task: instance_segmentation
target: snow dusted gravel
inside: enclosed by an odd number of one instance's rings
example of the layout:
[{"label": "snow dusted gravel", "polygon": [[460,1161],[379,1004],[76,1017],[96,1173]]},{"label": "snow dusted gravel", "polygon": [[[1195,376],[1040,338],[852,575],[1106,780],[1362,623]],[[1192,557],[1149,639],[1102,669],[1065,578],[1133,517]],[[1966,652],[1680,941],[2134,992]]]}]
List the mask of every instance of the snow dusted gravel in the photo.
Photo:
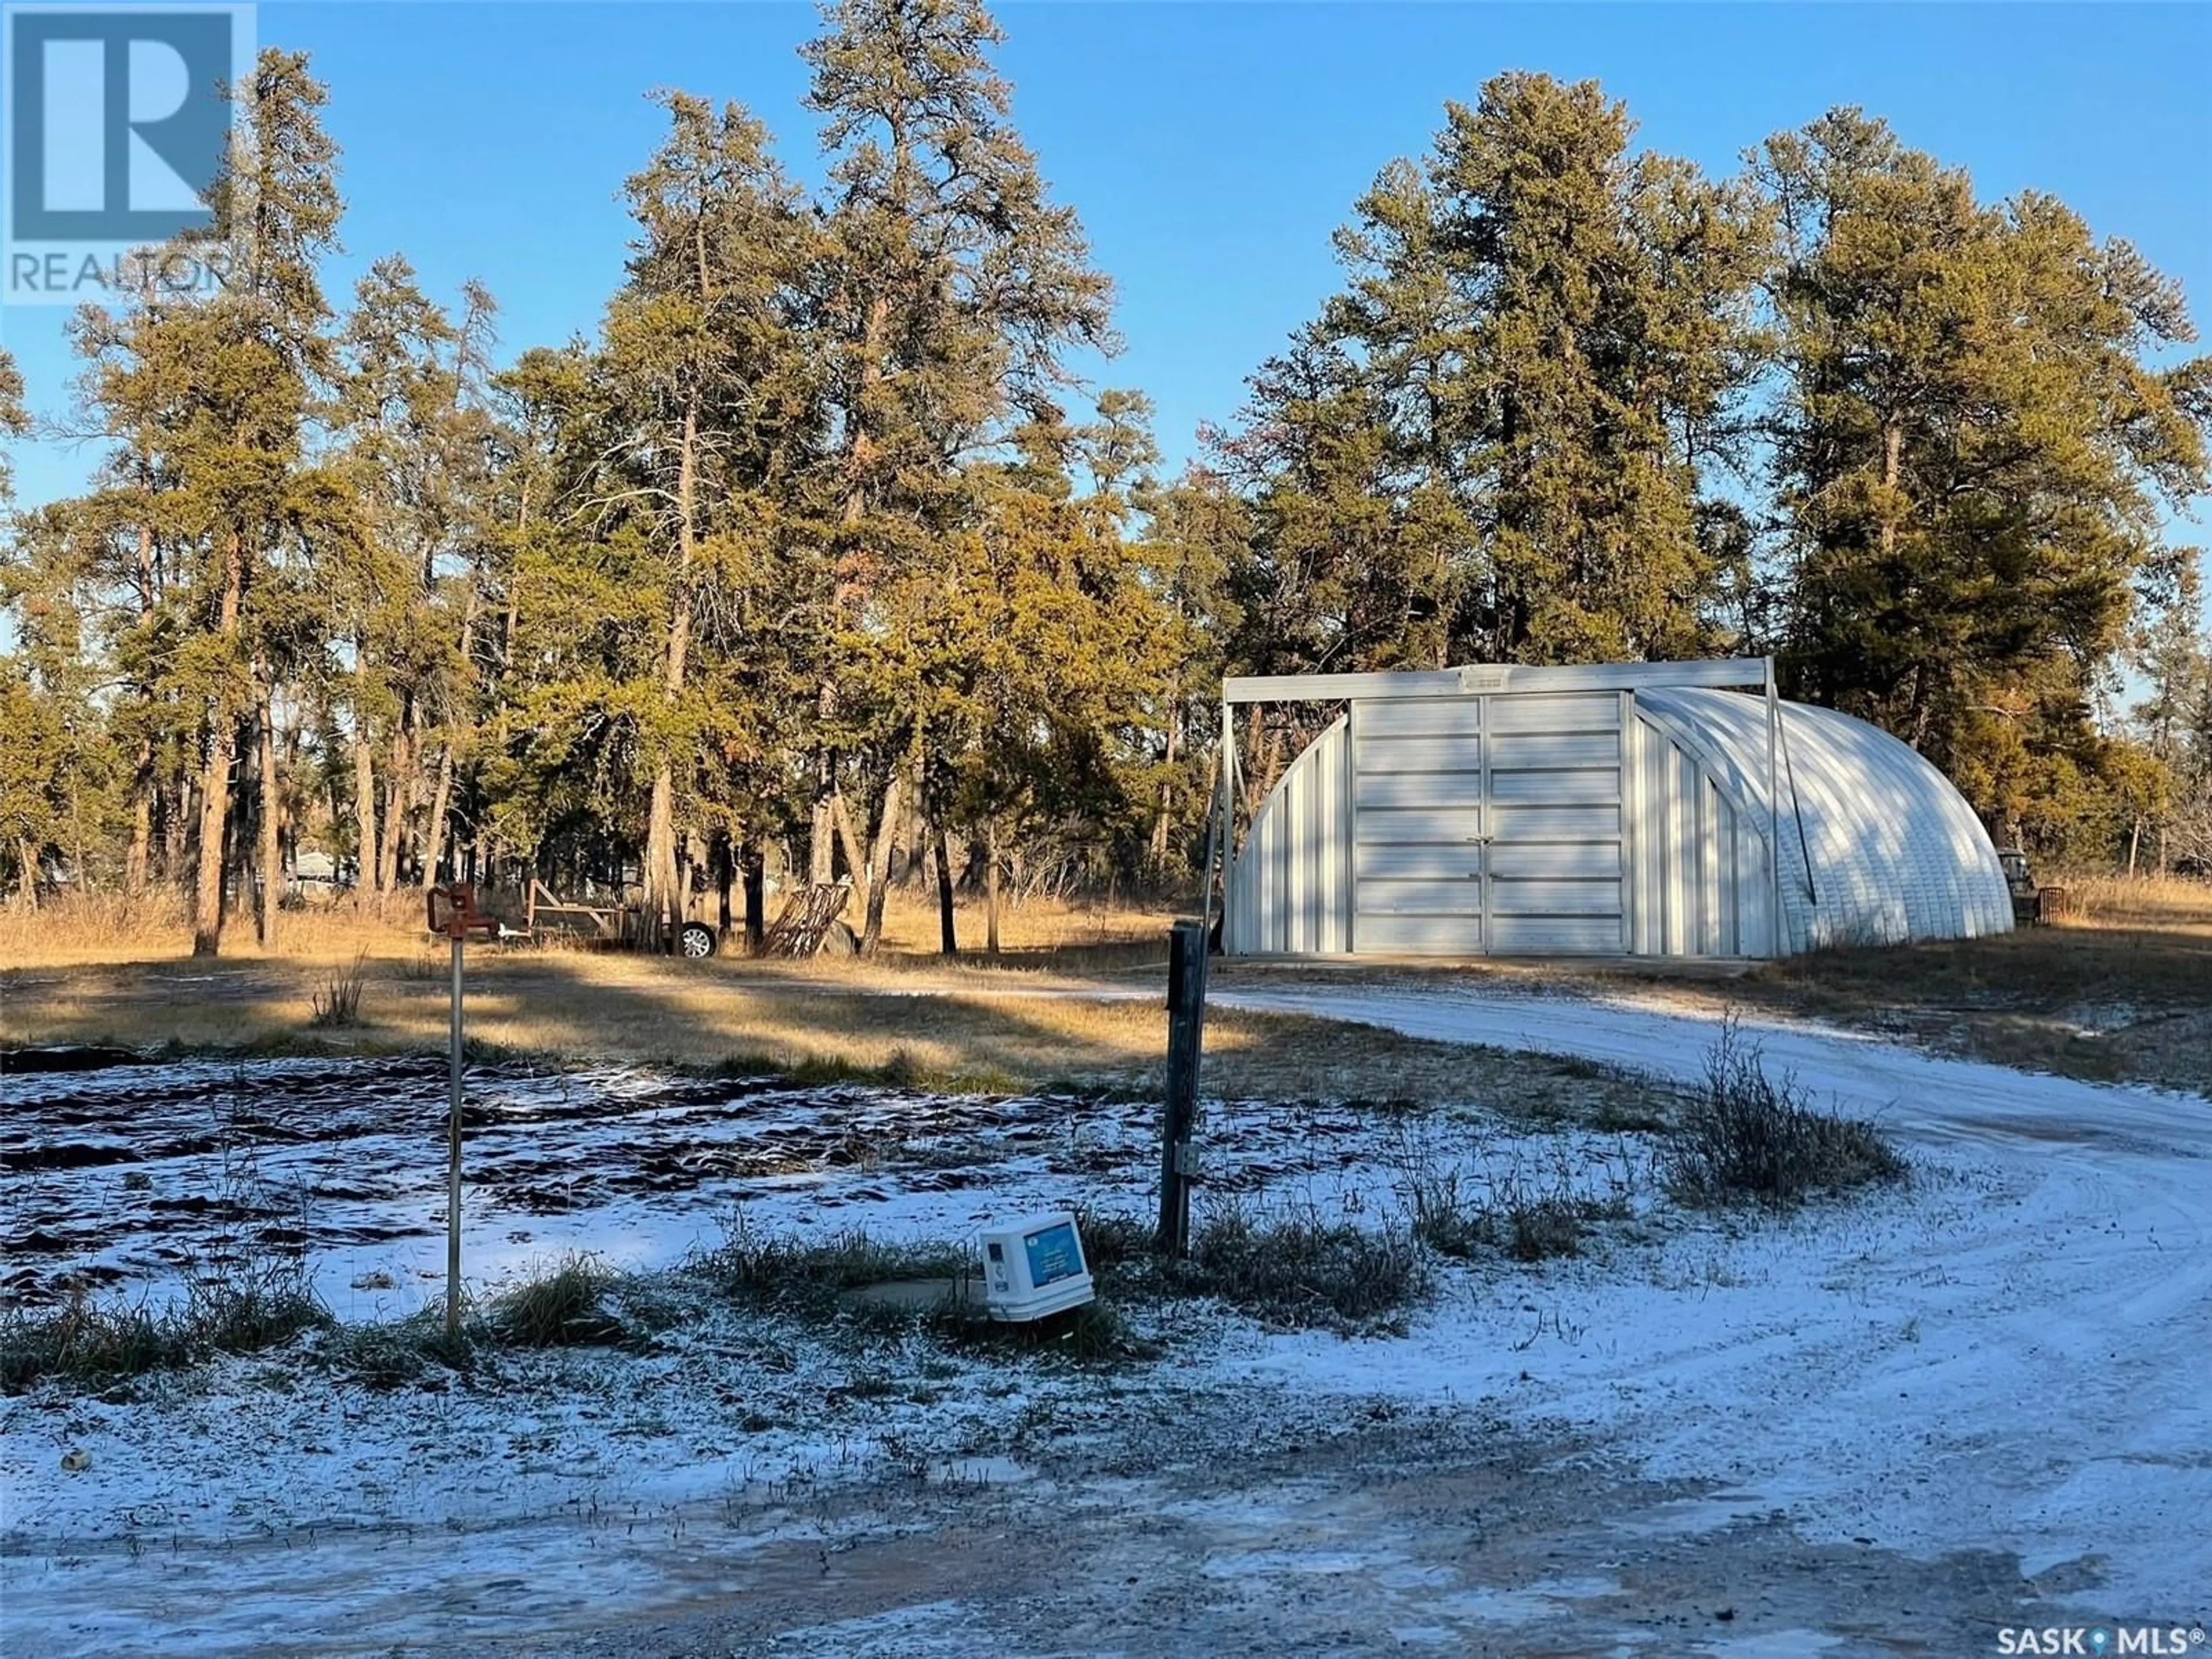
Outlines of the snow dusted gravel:
[{"label": "snow dusted gravel", "polygon": [[[1401,1335],[1285,1334],[1188,1304],[1140,1314],[1165,1359],[1103,1369],[946,1354],[909,1339],[830,1340],[699,1308],[647,1352],[507,1356],[481,1385],[380,1392],[333,1382],[289,1355],[232,1363],[112,1402],[36,1393],[6,1403],[0,1613],[8,1654],[367,1652],[616,1655],[1380,1651],[1745,1655],[1993,1652],[2006,1626],[2212,1620],[2212,1105],[2199,1098],[2011,1073],[1802,1024],[1758,1027],[1770,1060],[1893,1132],[1917,1162],[1910,1188],[1778,1221],[1688,1217],[1639,1190],[1633,1217],[1575,1260],[1452,1267]],[[570,1242],[648,1267],[713,1238],[732,1204],[763,1224],[957,1237],[986,1216],[1078,1196],[1112,1209],[1143,1204],[1152,1113],[1054,1100],[969,1102],[866,1090],[799,1091],[615,1073],[478,1079],[471,1257],[488,1277]],[[222,1173],[235,1146],[190,1144],[219,1101],[185,1099],[156,1076],[9,1079],[7,1232],[61,1242],[9,1258],[34,1295],[73,1261],[150,1285],[198,1237],[149,1206]],[[435,1070],[398,1066],[312,1085],[362,1102],[355,1127],[255,1143],[259,1176],[311,1197],[299,1224],[347,1317],[414,1306],[437,1240]],[[1219,1179],[1252,1200],[1368,1214],[1390,1206],[1410,1137],[1459,1159],[1474,1182],[1534,1166],[1591,1186],[1649,1179],[1644,1137],[1514,1129],[1482,1116],[1236,1106],[1209,1115]],[[1692,1076],[1715,1033],[1709,1019],[1627,1001],[1267,984],[1223,988],[1217,1000]],[[80,1119],[64,1140],[134,1158],[29,1168],[25,1111]],[[285,1086],[259,1073],[182,1080],[281,1120]],[[127,1111],[94,1099],[102,1088],[140,1091]]]}]

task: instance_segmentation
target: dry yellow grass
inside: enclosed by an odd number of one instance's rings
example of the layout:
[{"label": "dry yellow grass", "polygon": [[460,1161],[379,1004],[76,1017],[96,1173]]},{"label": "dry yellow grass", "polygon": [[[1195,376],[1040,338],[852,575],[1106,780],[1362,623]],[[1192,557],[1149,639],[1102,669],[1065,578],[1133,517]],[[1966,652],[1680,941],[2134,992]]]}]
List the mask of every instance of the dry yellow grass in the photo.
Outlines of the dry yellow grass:
[{"label": "dry yellow grass", "polygon": [[2132,1079],[2199,1090],[2212,1089],[2212,884],[2179,878],[2046,877],[2075,893],[2081,908],[2064,921],[1977,940],[1941,941],[1894,948],[1834,951],[1761,966],[1729,989],[1732,1000],[1907,1032],[1934,1045],[1996,1062],[2103,1080]]},{"label": "dry yellow grass", "polygon": [[2067,924],[2104,928],[2142,928],[2195,933],[2212,933],[2212,882],[2177,876],[2143,875],[2134,878],[2108,873],[2069,873],[2061,872],[2043,878],[2046,884],[2065,889],[2077,907]]},{"label": "dry yellow grass", "polygon": [[[0,964],[28,967],[96,963],[154,962],[189,955],[191,935],[184,906],[175,893],[162,891],[136,897],[103,893],[65,895],[33,909],[13,903],[0,904]],[[1001,910],[1000,957],[985,956],[986,919],[981,903],[956,905],[956,929],[963,959],[1011,966],[1107,966],[1164,950],[1164,939],[1176,916],[1170,912],[1039,899]],[[310,963],[345,961],[365,951],[375,958],[413,955],[425,937],[423,904],[420,891],[410,890],[367,901],[346,900],[280,913],[276,948],[265,953],[257,943],[252,915],[234,916],[225,929],[222,955],[240,961],[273,957]],[[883,949],[890,956],[938,960],[939,917],[933,900],[895,891],[886,903]]]},{"label": "dry yellow grass", "polygon": [[[537,1054],[708,1063],[750,1055],[787,1066],[828,1064],[1027,1084],[1057,1079],[1152,1087],[1164,1047],[1163,1018],[1152,1000],[1100,1001],[1080,992],[1158,986],[1168,915],[1036,904],[1007,913],[1004,957],[936,957],[934,907],[899,896],[887,915],[886,951],[873,961],[750,962],[726,957],[704,964],[582,950],[472,951],[471,1030],[483,1040]],[[2076,1074],[2212,1089],[2212,883],[2076,876],[2067,881],[2082,903],[2069,923],[1979,940],[1829,952],[1762,966],[1723,985],[1668,977],[1670,995],[1778,1009],[1896,1030],[1983,1059]],[[93,899],[0,917],[0,1039],[266,1046],[302,1041],[313,991],[336,966],[365,957],[370,976],[364,1030],[344,1039],[370,1047],[435,1046],[443,1033],[443,948],[422,931],[410,896],[375,912],[286,912],[280,952],[261,956],[242,925],[216,961],[192,960],[179,913]],[[1364,1032],[1350,1044],[1335,1024],[1217,1013],[1209,1086],[1240,1092],[1324,1097],[1382,1094],[1422,1099],[1495,1097],[1510,1084],[1493,1056]],[[981,915],[963,908],[963,944],[980,944]],[[1664,975],[1656,967],[1618,969],[1609,977]],[[1520,975],[1583,977],[1564,965]]]},{"label": "dry yellow grass", "polygon": [[[1052,975],[906,971],[854,963],[688,963],[628,954],[471,947],[468,1030],[477,1041],[550,1059],[614,1059],[697,1066],[763,1063],[783,1071],[852,1070],[995,1090],[1052,1085],[1152,1093],[1162,1085],[1166,1031],[1163,1000],[1152,991],[1079,986]],[[371,960],[359,1029],[335,1033],[309,1030],[312,994],[337,964],[268,960],[165,961],[89,968],[58,964],[0,975],[0,1039],[10,1042],[161,1043],[267,1051],[313,1047],[377,1052],[443,1047],[447,1012],[444,955],[410,944],[410,953]],[[1481,1049],[1364,1030],[1354,1042],[1333,1022],[1220,1011],[1209,1018],[1206,1084],[1209,1091],[1249,1097],[1473,1103],[1544,1115],[1649,1115],[1640,1087],[1571,1063],[1533,1062]]]}]

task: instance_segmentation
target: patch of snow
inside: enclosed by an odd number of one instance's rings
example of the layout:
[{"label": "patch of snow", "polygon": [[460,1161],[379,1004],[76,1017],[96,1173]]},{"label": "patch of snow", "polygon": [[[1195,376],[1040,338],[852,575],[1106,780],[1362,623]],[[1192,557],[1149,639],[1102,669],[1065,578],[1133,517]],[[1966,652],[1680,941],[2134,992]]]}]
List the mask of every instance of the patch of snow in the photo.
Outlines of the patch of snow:
[{"label": "patch of snow", "polygon": [[[1623,1542],[1785,1523],[1802,1538],[1924,1555],[1996,1550],[2081,1589],[2050,1601],[2185,1620],[2212,1611],[2212,1424],[2203,1369],[2212,1346],[2212,1107],[2198,1097],[2014,1073],[1797,1022],[1746,1021],[1771,1065],[1903,1140],[1917,1164],[1910,1187],[1784,1218],[1684,1216],[1653,1206],[1649,1142],[1632,1135],[1510,1133],[1472,1109],[1416,1117],[1243,1103],[1208,1108],[1202,1127],[1217,1190],[1362,1218],[1402,1208],[1409,1163],[1485,1190],[1531,1177],[1631,1200],[1635,1218],[1573,1259],[1449,1267],[1438,1301],[1395,1338],[1271,1334],[1218,1312],[1179,1309],[1170,1364],[1098,1376],[961,1361],[913,1389],[921,1355],[896,1344],[854,1352],[706,1314],[649,1352],[508,1356],[497,1389],[380,1394],[330,1382],[283,1355],[150,1383],[131,1402],[32,1396],[7,1402],[0,1455],[0,1579],[14,1654],[228,1653],[270,1639],[442,1642],[564,1626],[681,1601],[742,1562],[832,1538],[820,1494],[903,1468],[1111,1513],[1135,1487],[1100,1476],[1058,1490],[1025,1458],[1024,1435],[1176,1420],[1196,1389],[1222,1395],[1255,1427],[1343,1420],[1370,1401],[1573,1428],[1594,1448],[1707,1494],[1626,1520]],[[990,1217],[1066,1203],[1141,1210],[1157,1154],[1154,1109],[1054,1099],[951,1100],[891,1090],[796,1091],[611,1071],[553,1078],[491,1070],[473,1076],[467,1252],[480,1291],[560,1248],[653,1267],[718,1239],[732,1212],[762,1231],[957,1238]],[[9,1174],[5,1227],[61,1241],[37,1271],[100,1267],[126,1287],[157,1290],[214,1223],[154,1205],[220,1182],[222,1113],[316,1090],[331,1108],[254,1148],[260,1177],[307,1190],[306,1248],[343,1317],[412,1312],[442,1262],[441,1075],[401,1063],[312,1061],[94,1082],[100,1074],[9,1080],[9,1148],[62,1121],[106,1162]],[[1219,1004],[1358,1020],[1429,1037],[1586,1057],[1694,1080],[1716,1020],[1609,1000],[1288,985],[1219,992]],[[1268,1505],[1233,1491],[1157,1504],[1233,1541],[1206,1564],[1220,1582],[1371,1579],[1437,1602],[1391,1632],[1409,1646],[1434,1641],[1444,1620],[1553,1626],[1619,1587],[1587,1576],[1487,1590],[1431,1584],[1422,1560],[1275,1534]],[[940,1600],[791,1632],[805,1651],[973,1651],[972,1608]],[[1780,1659],[1836,1644],[1813,1630],[1685,1638],[1686,1650]],[[866,1366],[898,1386],[860,1399],[848,1387]]]}]

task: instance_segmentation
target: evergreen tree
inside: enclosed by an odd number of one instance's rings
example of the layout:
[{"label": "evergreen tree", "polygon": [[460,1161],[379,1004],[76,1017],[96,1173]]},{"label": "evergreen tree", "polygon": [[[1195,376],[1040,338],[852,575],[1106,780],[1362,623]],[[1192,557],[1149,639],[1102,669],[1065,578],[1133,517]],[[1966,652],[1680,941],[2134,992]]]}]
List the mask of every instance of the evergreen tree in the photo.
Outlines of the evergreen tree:
[{"label": "evergreen tree", "polygon": [[[422,292],[410,263],[397,254],[377,260],[360,280],[338,343],[341,365],[332,415],[340,441],[337,456],[355,523],[325,572],[332,640],[341,645],[353,785],[354,836],[362,892],[390,890],[400,884],[403,853],[412,847],[420,879],[434,880],[444,853],[457,754],[469,741],[475,641],[484,595],[476,567],[484,532],[481,516],[494,453],[485,382],[495,305],[480,285],[467,284],[458,324]],[[436,742],[434,776],[425,764],[425,746]],[[386,763],[380,817],[377,756]]]},{"label": "evergreen tree", "polygon": [[1249,654],[1273,665],[1375,667],[1468,659],[1548,662],[1693,654],[1709,644],[1720,568],[1706,474],[1738,449],[1734,410],[1757,359],[1749,304],[1765,243],[1764,218],[1742,185],[1707,182],[1682,161],[1631,152],[1629,118],[1595,86],[1516,71],[1491,80],[1473,107],[1454,103],[1429,158],[1387,167],[1336,240],[1352,283],[1255,382],[1245,429],[1224,452],[1245,474],[1258,514],[1254,566],[1243,585]]},{"label": "evergreen tree", "polygon": [[2123,242],[2096,242],[2080,219],[2051,198],[2030,193],[1997,208],[1978,204],[1966,174],[1904,147],[1881,122],[1842,109],[1765,144],[1758,167],[1782,225],[1783,256],[1772,285],[1787,384],[1773,423],[1775,481],[1787,552],[1786,664],[1791,691],[1883,723],[1944,768],[2008,836],[2038,821],[2052,837],[2079,815],[2059,805],[2094,784],[2110,752],[2091,726],[2091,696],[2130,616],[2132,583],[2172,569],[2157,512],[2212,485],[2204,440],[2212,401],[2212,359],[2153,368],[2148,354],[2193,337],[2178,288]]},{"label": "evergreen tree", "polygon": [[[825,33],[803,49],[813,73],[808,106],[823,118],[823,143],[833,163],[813,295],[834,427],[813,500],[830,526],[807,586],[817,620],[812,876],[827,879],[839,824],[845,825],[846,861],[857,885],[885,865],[899,813],[898,774],[921,764],[942,773],[943,759],[919,752],[931,696],[898,643],[906,623],[888,601],[929,588],[927,570],[970,525],[975,499],[963,483],[963,462],[1001,450],[1025,422],[1057,422],[1073,348],[1110,346],[1108,282],[1092,270],[1073,211],[1049,202],[1034,160],[1009,125],[1009,91],[988,60],[1000,31],[975,0],[842,0],[824,9]],[[851,761],[875,835],[872,854],[845,799],[840,756]],[[937,863],[945,870],[940,823]]]},{"label": "evergreen tree", "polygon": [[[766,129],[740,108],[665,94],[671,131],[647,168],[629,181],[628,194],[637,226],[627,284],[610,308],[602,362],[622,431],[608,464],[609,482],[634,515],[656,561],[665,629],[652,694],[633,704],[642,767],[650,777],[643,874],[646,913],[663,940],[672,940],[686,898],[678,840],[697,802],[714,704],[702,698],[694,647],[702,622],[714,631],[713,645],[741,653],[750,647],[750,614],[780,552],[790,480],[809,462],[813,440],[813,394],[794,339],[798,286],[808,240],[794,191],[769,154]],[[726,697],[734,684],[720,676],[716,688]]]},{"label": "evergreen tree", "polygon": [[[219,293],[196,303],[148,301],[119,332],[131,343],[131,360],[107,387],[124,408],[143,398],[160,411],[147,436],[150,466],[170,482],[161,496],[175,535],[182,623],[173,662],[173,681],[198,728],[197,840],[191,900],[195,954],[214,954],[222,934],[228,842],[246,825],[234,822],[234,776],[242,726],[267,733],[276,720],[276,653],[295,640],[307,537],[326,518],[332,482],[313,470],[307,448],[312,407],[332,367],[317,266],[336,243],[335,149],[319,124],[325,93],[298,54],[264,51],[241,104],[240,132],[211,199],[228,237],[228,272]],[[264,942],[273,940],[281,874],[277,861],[278,781],[265,757],[258,785],[259,924]]]}]

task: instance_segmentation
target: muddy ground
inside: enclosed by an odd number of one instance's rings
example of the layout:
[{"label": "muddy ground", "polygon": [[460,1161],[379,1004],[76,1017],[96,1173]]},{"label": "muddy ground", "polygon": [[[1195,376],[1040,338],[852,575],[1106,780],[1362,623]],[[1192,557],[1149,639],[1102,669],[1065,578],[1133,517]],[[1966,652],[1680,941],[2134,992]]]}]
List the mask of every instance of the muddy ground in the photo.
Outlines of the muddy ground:
[{"label": "muddy ground", "polygon": [[1998,1628],[2038,1621],[2044,1593],[2079,1587],[2080,1571],[2057,1567],[2031,1583],[2015,1558],[1991,1551],[1913,1556],[1876,1541],[1812,1544],[1757,1499],[1711,1481],[1640,1480],[1575,1436],[1521,1431],[1477,1412],[1417,1413],[1239,1455],[1197,1455],[1200,1446],[1235,1437],[1221,1402],[1194,1402],[1191,1416],[1140,1449],[1059,1463],[1015,1486],[853,1493],[829,1517],[828,1536],[697,1563],[696,1602],[675,1615],[632,1615],[616,1628],[445,1650],[625,1659],[629,1656],[1114,1653],[1145,1656],[1410,1651],[1561,1656],[1721,1651],[1945,1656],[1993,1650]]}]

